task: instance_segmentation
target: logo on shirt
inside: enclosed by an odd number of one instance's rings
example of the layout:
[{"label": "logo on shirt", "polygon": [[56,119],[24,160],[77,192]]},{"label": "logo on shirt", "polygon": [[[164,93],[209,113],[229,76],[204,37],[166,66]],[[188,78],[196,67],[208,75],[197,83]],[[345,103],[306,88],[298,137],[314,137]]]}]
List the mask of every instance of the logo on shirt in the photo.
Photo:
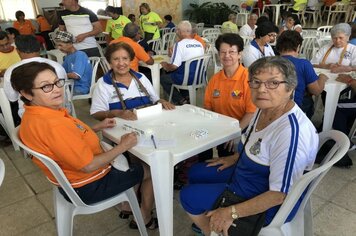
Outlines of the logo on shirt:
[{"label": "logo on shirt", "polygon": [[213,92],[213,97],[216,98],[220,96],[220,91],[217,89],[216,88]]},{"label": "logo on shirt", "polygon": [[249,150],[251,154],[256,155],[258,155],[260,153],[261,147],[261,143],[262,139],[260,137],[250,148]]},{"label": "logo on shirt", "polygon": [[232,90],[231,96],[236,99],[240,99],[242,96],[242,92],[238,90],[234,90],[233,92]]},{"label": "logo on shirt", "polygon": [[85,132],[83,133],[87,132],[87,129],[81,125],[77,123],[74,125],[78,126],[76,127],[79,128],[81,132]]},{"label": "logo on shirt", "polygon": [[346,51],[344,55],[344,59],[351,59],[351,52],[347,51]]},{"label": "logo on shirt", "polygon": [[201,44],[188,44],[187,43],[186,48],[201,48]]}]

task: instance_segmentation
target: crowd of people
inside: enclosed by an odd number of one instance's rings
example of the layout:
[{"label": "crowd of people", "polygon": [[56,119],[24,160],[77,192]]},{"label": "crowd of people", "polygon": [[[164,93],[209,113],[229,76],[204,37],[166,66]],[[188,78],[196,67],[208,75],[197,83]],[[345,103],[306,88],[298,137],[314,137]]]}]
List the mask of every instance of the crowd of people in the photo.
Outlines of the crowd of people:
[{"label": "crowd of people", "polygon": [[[310,120],[314,106],[312,96],[321,94],[328,78],[325,74],[316,74],[314,68],[324,68],[340,75],[337,80],[347,84],[355,91],[355,79],[345,72],[356,71],[356,47],[349,40],[355,27],[345,23],[336,24],[331,30],[331,42],[320,49],[311,61],[298,57],[303,43],[302,27],[296,15],[291,12],[283,15],[282,25],[276,26],[265,16],[258,17],[255,13],[250,14],[246,23],[238,30],[235,14],[230,14],[222,25],[222,35],[208,45],[198,34],[194,23],[184,20],[174,25],[172,15],[165,15],[164,20],[145,3],[139,5],[140,16],[136,19],[135,15],[124,16],[121,8],[109,6],[102,13],[112,18],[103,22],[90,10],[79,5],[78,0],[63,0],[53,46],[66,54],[62,65],[40,56],[41,44],[51,44],[48,34],[54,29],[41,14],[37,18],[39,29],[35,28],[22,11],[16,12],[16,20],[12,27],[0,32],[0,76],[4,76],[4,89],[10,102],[19,103],[15,109],[21,119],[19,135],[22,141],[32,149],[48,156],[58,163],[73,187],[84,202],[90,204],[112,197],[129,188],[140,185],[141,210],[146,228],[158,229],[157,219],[152,214],[154,198],[149,166],[130,155],[130,171],[123,171],[113,168],[110,163],[120,154],[124,153],[137,144],[136,133],[124,134],[115,147],[107,152],[102,149],[96,132],[116,126],[115,116],[127,120],[138,120],[133,110],[161,103],[164,109],[171,110],[176,106],[189,103],[189,94],[184,90],[173,89],[172,102],[168,102],[157,94],[152,85],[151,77],[138,66],[140,61],[152,66],[154,51],[148,46],[147,41],[160,38],[160,28],[175,28],[176,40],[170,51],[170,62],[161,62],[162,70],[160,81],[165,97],[170,93],[172,84],[182,84],[185,64],[188,60],[204,55],[208,46],[216,48],[222,69],[211,77],[206,87],[203,108],[237,119],[242,131],[241,140],[232,140],[217,146],[218,158],[213,158],[213,151],[209,150],[199,154],[199,162],[190,168],[188,182],[182,189],[180,195],[182,206],[194,223],[193,228],[209,236],[211,232],[227,232],[235,216],[244,217],[265,212],[265,226],[270,223],[295,182],[313,166],[318,148],[318,137],[316,129]],[[75,118],[63,107],[69,97],[64,91],[68,81],[73,81],[70,88],[74,95],[90,93],[93,70],[88,58],[101,55],[95,36],[106,32],[105,58],[111,69],[96,81],[91,100],[90,115],[100,121],[92,127]],[[355,108],[344,111],[349,103],[355,104],[355,95],[350,99],[340,101],[333,127],[347,133],[349,125],[356,119]],[[226,188],[248,201],[223,208],[213,209],[214,203]],[[33,159],[50,180],[56,182],[52,175],[38,160]],[[127,214],[131,214],[128,206],[123,205],[120,217],[127,218]],[[192,83],[196,66],[191,65],[188,83]],[[133,219],[128,226],[137,230],[137,224]],[[293,218],[296,211],[292,211],[287,221]],[[60,192],[68,200],[66,193],[59,187]],[[246,45],[244,39],[251,38],[251,42]],[[292,9],[298,11],[297,6]]]}]

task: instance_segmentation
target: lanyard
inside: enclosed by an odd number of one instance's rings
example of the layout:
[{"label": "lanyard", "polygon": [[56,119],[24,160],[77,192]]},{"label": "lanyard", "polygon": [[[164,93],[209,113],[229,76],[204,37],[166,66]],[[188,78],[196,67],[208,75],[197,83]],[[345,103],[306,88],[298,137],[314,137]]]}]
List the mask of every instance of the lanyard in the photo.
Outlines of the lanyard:
[{"label": "lanyard", "polygon": [[[334,45],[332,45],[327,51],[324,56],[322,60],[321,64],[325,64],[327,58],[331,52],[332,48],[333,50]],[[343,60],[347,49],[347,45],[346,45],[340,55],[338,63],[340,66]]]}]

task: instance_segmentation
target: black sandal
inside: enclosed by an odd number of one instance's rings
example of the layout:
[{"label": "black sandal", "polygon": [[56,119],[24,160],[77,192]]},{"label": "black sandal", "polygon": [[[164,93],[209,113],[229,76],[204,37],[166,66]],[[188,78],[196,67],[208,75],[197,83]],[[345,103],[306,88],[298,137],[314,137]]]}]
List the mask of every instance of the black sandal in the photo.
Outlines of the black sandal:
[{"label": "black sandal", "polygon": [[[147,229],[154,230],[158,228],[159,227],[158,223],[158,219],[154,217],[151,218],[151,219],[145,226]],[[138,229],[137,223],[133,220],[129,222],[129,228],[134,229]]]},{"label": "black sandal", "polygon": [[127,219],[133,214],[132,211],[128,211],[122,210],[119,215],[119,218],[123,219]]}]

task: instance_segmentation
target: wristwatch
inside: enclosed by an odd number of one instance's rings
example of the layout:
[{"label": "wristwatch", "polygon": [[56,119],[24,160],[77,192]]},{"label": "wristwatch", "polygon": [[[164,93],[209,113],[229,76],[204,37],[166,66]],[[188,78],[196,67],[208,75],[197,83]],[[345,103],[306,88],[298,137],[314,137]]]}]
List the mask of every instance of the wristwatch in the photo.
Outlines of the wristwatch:
[{"label": "wristwatch", "polygon": [[231,208],[231,216],[233,220],[237,220],[239,217],[238,213],[237,213],[234,205],[232,205]]}]

